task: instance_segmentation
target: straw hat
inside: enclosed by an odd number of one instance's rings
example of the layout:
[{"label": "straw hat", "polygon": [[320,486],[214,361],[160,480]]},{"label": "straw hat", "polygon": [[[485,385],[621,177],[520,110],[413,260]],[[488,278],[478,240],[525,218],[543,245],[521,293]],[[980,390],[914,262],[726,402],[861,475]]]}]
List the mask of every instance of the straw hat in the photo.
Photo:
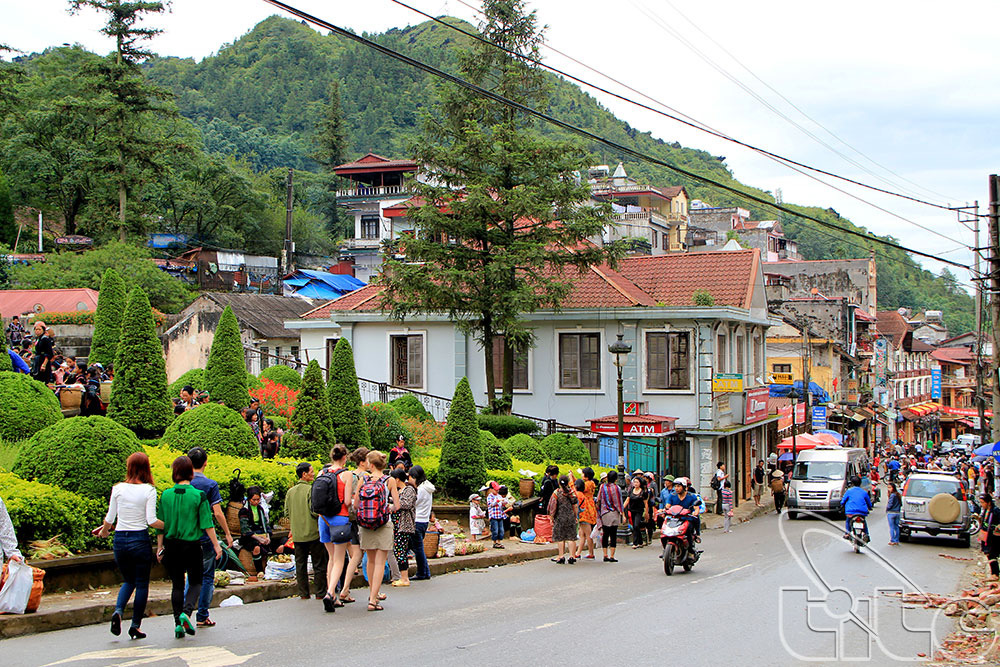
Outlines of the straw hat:
[{"label": "straw hat", "polygon": [[784,475],[781,471],[777,470],[776,470],[771,473],[772,478],[780,478],[784,477]]}]

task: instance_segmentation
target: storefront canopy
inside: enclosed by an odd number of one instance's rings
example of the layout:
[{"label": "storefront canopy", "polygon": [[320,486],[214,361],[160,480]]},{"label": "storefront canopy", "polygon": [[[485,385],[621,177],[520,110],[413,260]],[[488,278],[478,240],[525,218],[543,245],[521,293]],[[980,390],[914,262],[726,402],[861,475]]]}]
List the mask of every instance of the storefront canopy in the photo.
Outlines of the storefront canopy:
[{"label": "storefront canopy", "polygon": [[[808,449],[812,449],[818,446],[827,444],[812,434],[804,433],[795,436],[795,450],[800,451]],[[793,447],[793,438],[789,436],[780,441],[776,447],[780,450],[791,450]]]}]

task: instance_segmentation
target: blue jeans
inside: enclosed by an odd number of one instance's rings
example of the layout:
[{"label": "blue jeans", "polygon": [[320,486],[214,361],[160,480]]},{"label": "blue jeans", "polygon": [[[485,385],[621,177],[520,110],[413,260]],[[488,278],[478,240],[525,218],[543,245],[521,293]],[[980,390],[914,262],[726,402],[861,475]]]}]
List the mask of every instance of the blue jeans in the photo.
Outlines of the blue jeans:
[{"label": "blue jeans", "polygon": [[886,514],[888,521],[890,537],[890,542],[899,542],[900,534],[900,520],[901,514],[898,512],[887,512]]},{"label": "blue jeans", "polygon": [[504,534],[504,519],[490,519],[491,536],[494,542],[502,541]]},{"label": "blue jeans", "polygon": [[[214,549],[210,540],[200,540],[200,544],[202,555],[203,574],[201,583],[196,620],[200,622],[209,619],[209,609],[214,593],[214,576],[216,565],[216,561]],[[185,585],[185,597],[190,587],[190,580]]]},{"label": "blue jeans", "polygon": [[415,532],[411,534],[411,538],[410,548],[414,553],[416,561],[416,572],[415,576],[418,578],[431,578],[428,561],[423,547],[423,543],[428,527],[428,522],[415,522]]},{"label": "blue jeans", "polygon": [[133,607],[132,626],[138,628],[144,616],[148,598],[150,572],[153,555],[149,533],[145,530],[115,531],[113,549],[115,560],[124,580],[120,588],[116,604],[117,614],[122,615],[134,591],[135,597]]}]

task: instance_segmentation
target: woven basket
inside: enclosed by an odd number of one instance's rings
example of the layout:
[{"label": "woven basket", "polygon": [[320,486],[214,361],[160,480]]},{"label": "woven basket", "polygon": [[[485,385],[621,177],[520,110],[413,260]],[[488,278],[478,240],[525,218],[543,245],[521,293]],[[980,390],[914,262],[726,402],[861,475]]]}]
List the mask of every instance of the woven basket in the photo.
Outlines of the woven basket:
[{"label": "woven basket", "polygon": [[427,532],[423,541],[425,554],[427,558],[437,558],[438,553],[439,533],[435,532]]},{"label": "woven basket", "polygon": [[248,576],[256,576],[257,572],[254,565],[252,554],[248,551],[240,548],[238,555],[240,562],[246,570]]},{"label": "woven basket", "polygon": [[242,503],[230,501],[227,506],[225,512],[226,519],[231,533],[236,537],[240,534],[239,512],[243,507]]},{"label": "woven basket", "polygon": [[110,403],[111,393],[112,381],[102,381],[100,388],[100,401],[105,404]]},{"label": "woven basket", "polygon": [[281,517],[277,522],[277,527],[285,531],[290,531],[290,517]]},{"label": "woven basket", "polygon": [[522,499],[530,498],[534,495],[535,485],[535,481],[532,479],[521,479],[519,482],[519,492]]},{"label": "woven basket", "polygon": [[69,410],[76,410],[81,407],[82,389],[74,387],[63,387],[59,393],[59,397],[62,409]]}]

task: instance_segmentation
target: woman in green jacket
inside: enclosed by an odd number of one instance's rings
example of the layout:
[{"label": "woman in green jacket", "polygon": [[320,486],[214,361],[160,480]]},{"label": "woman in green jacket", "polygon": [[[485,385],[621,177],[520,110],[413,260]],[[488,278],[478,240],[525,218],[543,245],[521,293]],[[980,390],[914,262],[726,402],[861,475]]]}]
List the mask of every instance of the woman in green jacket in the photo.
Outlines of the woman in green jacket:
[{"label": "woman in green jacket", "polygon": [[[207,533],[215,550],[216,560],[221,557],[222,551],[216,535],[210,506],[205,494],[189,484],[195,475],[190,457],[180,456],[175,459],[172,465],[172,476],[175,486],[163,492],[159,503],[158,518],[164,522],[164,528],[157,534],[157,558],[166,567],[172,583],[171,600],[175,624],[175,636],[182,639],[185,634],[195,635],[195,627],[189,616],[197,606],[203,574],[203,564],[200,540],[203,533]],[[186,574],[189,585],[187,597],[184,592]]]}]

